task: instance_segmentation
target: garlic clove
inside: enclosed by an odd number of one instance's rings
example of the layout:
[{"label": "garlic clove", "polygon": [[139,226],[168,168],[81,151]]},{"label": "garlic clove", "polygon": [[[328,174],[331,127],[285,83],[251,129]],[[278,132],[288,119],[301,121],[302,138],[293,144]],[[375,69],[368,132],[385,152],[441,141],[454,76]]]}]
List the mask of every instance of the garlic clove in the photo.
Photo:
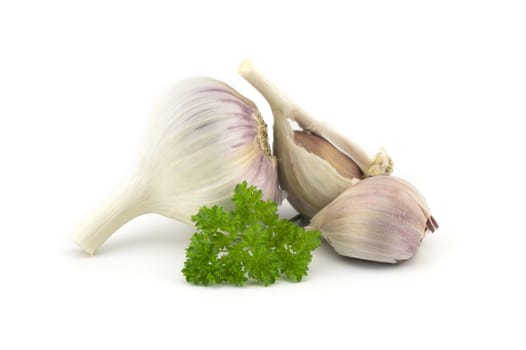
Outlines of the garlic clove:
[{"label": "garlic clove", "polygon": [[[251,60],[246,60],[240,65],[239,73],[263,95],[271,107],[274,117],[274,145],[273,150],[278,160],[279,181],[281,186],[288,194],[287,198],[293,207],[308,218],[313,216],[347,188],[362,178],[380,175],[389,175],[392,171],[393,165],[389,156],[383,151],[373,154],[369,154],[360,147],[340,134],[324,125],[310,116],[270,82],[254,65]],[[290,122],[295,122],[304,130],[294,131]]]},{"label": "garlic clove", "polygon": [[[298,212],[310,218],[322,208],[329,203],[345,189],[350,186],[357,180],[353,177],[347,177],[339,172],[330,162],[320,157],[317,153],[329,153],[325,151],[315,152],[308,151],[311,147],[303,147],[294,141],[294,134],[284,137],[283,132],[292,132],[286,119],[283,124],[276,120],[274,127],[274,152],[278,160],[278,177],[280,185],[287,193],[287,199]],[[305,144],[309,139],[301,140]]]},{"label": "garlic clove", "polygon": [[157,213],[190,224],[191,218],[201,206],[220,205],[228,209],[231,205],[231,194],[236,184],[246,181],[262,190],[264,198],[281,202],[281,192],[278,186],[276,159],[271,155],[267,135],[267,128],[255,104],[224,83],[210,78],[195,78],[176,85],[165,94],[154,110],[144,150],[137,171],[119,193],[109,202],[75,235],[74,240],[82,249],[91,254],[118,228],[136,216],[148,213]]},{"label": "garlic clove", "polygon": [[362,180],[346,190],[333,201],[314,216],[309,225],[309,229],[320,230],[323,236],[327,241],[340,255],[367,260],[388,263],[395,263],[409,259],[415,254],[427,231],[435,231],[438,227],[423,196],[415,187],[405,180],[391,176],[378,176]]},{"label": "garlic clove", "polygon": [[294,130],[294,140],[295,144],[309,152],[312,153],[325,160],[342,176],[346,178],[363,178],[363,173],[353,160],[335,147],[329,142],[323,138],[317,135],[304,131]]}]

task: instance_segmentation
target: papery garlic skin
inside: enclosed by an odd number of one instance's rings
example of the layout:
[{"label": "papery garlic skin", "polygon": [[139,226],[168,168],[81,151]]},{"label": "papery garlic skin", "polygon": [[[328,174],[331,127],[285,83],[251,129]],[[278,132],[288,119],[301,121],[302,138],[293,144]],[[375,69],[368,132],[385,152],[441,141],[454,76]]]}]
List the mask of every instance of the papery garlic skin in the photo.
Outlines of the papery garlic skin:
[{"label": "papery garlic skin", "polygon": [[330,245],[340,254],[344,256],[385,263],[396,263],[413,257],[425,235],[426,231],[434,231],[438,227],[423,196],[415,187],[405,180],[391,176],[380,176],[364,179],[350,187],[314,216],[307,228],[319,230]]},{"label": "papery garlic skin", "polygon": [[[278,160],[279,181],[281,186],[288,194],[287,198],[293,207],[302,214],[309,218],[313,216],[347,188],[362,178],[380,175],[388,175],[392,172],[393,166],[391,159],[386,153],[382,151],[375,154],[369,154],[356,144],[314,119],[277,88],[256,68],[251,60],[247,60],[240,64],[239,73],[263,95],[271,107],[274,117],[274,144],[273,151]],[[331,162],[324,158],[325,151],[315,152],[299,142],[291,125],[292,121],[296,122],[306,134],[323,139],[326,143],[319,143],[315,140],[313,147],[332,148],[329,153],[340,152],[342,157],[347,158],[352,165],[348,165],[349,171],[342,171],[334,166]],[[304,142],[314,141],[305,137]]]},{"label": "papery garlic skin", "polygon": [[119,227],[136,216],[147,213],[157,213],[191,225],[191,215],[195,215],[201,206],[221,205],[226,208],[231,207],[231,195],[236,184],[246,181],[262,190],[264,199],[281,202],[281,193],[278,185],[276,160],[270,153],[265,124],[256,106],[229,86],[219,81],[208,78],[196,78],[178,84],[168,91],[155,108],[145,148],[136,173],[129,182],[73,239],[83,249],[91,254]]},{"label": "papery garlic skin", "polygon": [[294,143],[298,146],[306,150],[307,152],[312,153],[325,160],[342,176],[346,178],[363,178],[364,174],[352,159],[335,147],[329,142],[320,136],[304,131],[294,130]]}]

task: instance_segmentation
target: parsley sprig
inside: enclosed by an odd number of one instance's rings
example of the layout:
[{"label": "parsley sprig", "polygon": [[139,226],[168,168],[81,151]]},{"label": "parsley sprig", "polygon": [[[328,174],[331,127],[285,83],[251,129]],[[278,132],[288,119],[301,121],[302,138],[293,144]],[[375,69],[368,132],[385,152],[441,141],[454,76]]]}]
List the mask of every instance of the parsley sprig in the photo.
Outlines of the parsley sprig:
[{"label": "parsley sprig", "polygon": [[317,231],[306,231],[301,227],[285,219],[280,219],[277,213],[277,205],[274,201],[262,201],[262,192],[255,187],[243,182],[235,187],[233,198],[234,211],[226,211],[221,206],[203,207],[191,218],[197,228],[186,250],[187,258],[182,271],[188,282],[203,285],[225,283],[241,286],[251,278],[266,286],[274,283],[280,276],[293,281],[300,281],[307,273],[312,256],[311,252],[321,244],[321,234]]}]

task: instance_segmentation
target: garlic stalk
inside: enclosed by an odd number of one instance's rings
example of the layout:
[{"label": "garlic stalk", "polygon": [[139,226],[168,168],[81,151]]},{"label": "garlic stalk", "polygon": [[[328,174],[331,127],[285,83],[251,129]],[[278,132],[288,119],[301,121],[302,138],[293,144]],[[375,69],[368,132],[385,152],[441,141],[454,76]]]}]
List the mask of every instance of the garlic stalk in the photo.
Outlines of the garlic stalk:
[{"label": "garlic stalk", "polygon": [[[337,132],[329,128],[313,118],[271,83],[254,65],[251,60],[246,60],[240,66],[239,71],[241,75],[263,95],[271,107],[274,117],[274,144],[273,151],[278,160],[278,170],[280,186],[289,194],[287,198],[293,207],[306,217],[311,217],[324,207],[347,188],[362,178],[379,175],[389,175],[392,171],[392,162],[389,156],[383,151],[373,154],[369,154],[360,147]],[[296,122],[303,130],[299,131],[294,131],[291,125],[292,121]]]},{"label": "garlic stalk", "polygon": [[114,232],[125,223],[137,216],[148,213],[156,213],[190,224],[191,218],[201,206],[220,205],[228,209],[231,205],[230,198],[235,185],[245,180],[263,191],[264,198],[280,202],[281,196],[277,181],[276,159],[270,153],[266,126],[255,104],[224,83],[208,78],[197,78],[180,83],[173,87],[160,102],[154,111],[147,143],[136,172],[125,186],[74,236],[74,240],[82,249],[91,254]]},{"label": "garlic stalk", "polygon": [[367,260],[388,263],[396,263],[411,258],[416,252],[427,231],[435,231],[438,227],[422,194],[409,182],[393,176],[379,176],[365,179],[350,187],[314,216],[309,224],[308,229],[320,230],[323,236],[332,247],[341,255]]}]

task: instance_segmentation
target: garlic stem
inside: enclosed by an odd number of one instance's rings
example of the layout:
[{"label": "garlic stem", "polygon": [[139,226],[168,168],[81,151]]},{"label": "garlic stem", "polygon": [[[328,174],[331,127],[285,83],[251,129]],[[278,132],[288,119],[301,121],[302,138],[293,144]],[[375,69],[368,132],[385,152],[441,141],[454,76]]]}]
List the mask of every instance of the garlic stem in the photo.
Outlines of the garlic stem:
[{"label": "garlic stem", "polygon": [[269,80],[255,67],[252,59],[246,59],[239,67],[239,74],[244,78],[255,88],[260,92],[270,105],[272,110],[280,111],[279,115],[281,116],[284,110],[298,109],[299,107],[292,103],[292,101],[279,89]]},{"label": "garlic stem", "polygon": [[97,212],[91,218],[73,238],[74,242],[82,249],[91,255],[119,228],[132,219],[138,216],[149,212],[146,207],[145,200],[141,197],[144,191],[140,190],[138,185],[131,184],[126,186],[119,192],[104,206]]},{"label": "garlic stem", "polygon": [[239,70],[239,74],[261,93],[270,105],[277,123],[283,122],[282,119],[287,118],[297,122],[299,126],[306,130],[325,138],[354,161],[366,176],[380,175],[384,173],[388,174],[392,172],[392,162],[388,155],[383,152],[379,152],[375,154],[369,154],[361,147],[339,133],[324,126],[297,105],[279,89],[262,73],[255,66],[251,59],[247,59],[241,63]]}]

